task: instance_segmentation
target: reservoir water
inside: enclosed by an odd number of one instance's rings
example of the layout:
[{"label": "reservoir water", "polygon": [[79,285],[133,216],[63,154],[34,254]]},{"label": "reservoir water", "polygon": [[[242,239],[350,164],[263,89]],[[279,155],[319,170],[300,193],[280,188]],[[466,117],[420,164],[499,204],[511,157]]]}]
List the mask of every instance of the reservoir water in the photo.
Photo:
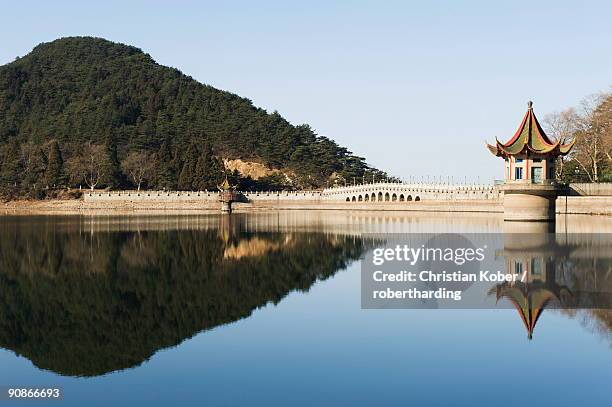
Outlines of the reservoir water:
[{"label": "reservoir water", "polygon": [[[50,405],[102,406],[126,404],[181,405],[514,405],[612,406],[612,311],[608,309],[543,309],[527,324],[517,309],[361,309],[360,261],[380,243],[371,233],[491,233],[550,232],[552,227],[529,224],[505,224],[499,215],[288,211],[225,215],[0,217],[0,387],[61,387],[64,396]],[[568,216],[556,220],[555,231],[557,235],[612,232],[612,218]],[[572,254],[596,251],[587,238],[572,247]],[[597,267],[612,269],[605,252]]]}]

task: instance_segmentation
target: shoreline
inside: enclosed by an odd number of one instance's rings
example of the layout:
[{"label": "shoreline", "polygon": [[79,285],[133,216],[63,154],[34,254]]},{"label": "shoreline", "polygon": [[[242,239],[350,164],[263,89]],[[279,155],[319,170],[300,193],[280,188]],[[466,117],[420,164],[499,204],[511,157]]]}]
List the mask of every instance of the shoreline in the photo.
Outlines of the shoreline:
[{"label": "shoreline", "polygon": [[[49,200],[18,200],[5,202],[0,208],[3,216],[67,215],[118,215],[211,214],[220,213],[220,203],[212,200],[206,201],[183,201],[179,202],[157,201],[123,201],[91,202],[81,199],[53,199]],[[485,213],[496,214],[503,213],[503,201],[441,201],[361,203],[324,201],[297,201],[293,200],[255,201],[247,203],[233,203],[233,213],[244,213],[286,210],[308,210],[374,212],[411,212],[434,213]],[[612,216],[612,197],[560,197],[557,202],[557,214],[578,214],[607,217]]]}]

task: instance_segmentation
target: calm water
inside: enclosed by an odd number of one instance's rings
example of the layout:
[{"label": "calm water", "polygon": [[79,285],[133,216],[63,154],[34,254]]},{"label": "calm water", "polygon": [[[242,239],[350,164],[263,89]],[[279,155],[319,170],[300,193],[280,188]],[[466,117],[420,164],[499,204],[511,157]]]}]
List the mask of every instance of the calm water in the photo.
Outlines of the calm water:
[{"label": "calm water", "polygon": [[[165,406],[177,400],[187,405],[332,405],[496,405],[612,406],[612,311],[544,309],[530,340],[517,310],[362,310],[360,303],[360,258],[379,243],[366,232],[504,233],[535,230],[533,224],[506,224],[496,215],[433,215],[293,211],[289,212],[222,216],[112,217],[0,217],[0,386],[62,386],[65,397],[54,405],[106,405],[142,402]],[[612,218],[564,217],[556,221],[556,233],[612,232]]]}]

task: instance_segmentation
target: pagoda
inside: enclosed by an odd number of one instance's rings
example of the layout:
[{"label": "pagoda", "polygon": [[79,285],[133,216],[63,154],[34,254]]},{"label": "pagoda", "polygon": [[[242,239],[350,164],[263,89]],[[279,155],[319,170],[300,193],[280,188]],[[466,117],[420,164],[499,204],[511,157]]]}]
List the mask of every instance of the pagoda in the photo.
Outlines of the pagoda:
[{"label": "pagoda", "polygon": [[574,141],[565,145],[558,141],[554,142],[550,140],[541,127],[533,111],[533,104],[530,100],[528,104],[528,109],[517,131],[509,141],[502,143],[496,139],[495,145],[487,144],[488,149],[496,156],[504,158],[505,162],[505,181],[522,181],[528,183],[549,183],[555,181],[555,162],[557,157],[567,155],[574,145]]},{"label": "pagoda", "polygon": [[222,184],[217,186],[219,191],[219,201],[222,203],[221,210],[222,213],[231,213],[232,209],[232,202],[238,201],[238,195],[233,186],[229,183],[227,175],[222,183]]},{"label": "pagoda", "polygon": [[553,142],[545,133],[541,127],[533,111],[533,103],[530,101],[525,115],[518,129],[511,139],[504,143],[496,139],[494,145],[486,144],[489,151],[496,156],[503,158],[505,162],[504,171],[504,182],[501,188],[504,192],[504,211],[506,220],[554,220],[556,198],[562,190],[555,180],[555,164],[557,157],[569,154],[575,142],[564,144],[560,141]]}]

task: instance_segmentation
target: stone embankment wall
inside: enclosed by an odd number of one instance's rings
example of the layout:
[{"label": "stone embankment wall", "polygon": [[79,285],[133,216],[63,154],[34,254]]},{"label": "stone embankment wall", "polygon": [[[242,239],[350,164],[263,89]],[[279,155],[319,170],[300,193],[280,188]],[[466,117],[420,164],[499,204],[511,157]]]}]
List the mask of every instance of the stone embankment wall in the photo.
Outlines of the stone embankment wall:
[{"label": "stone embankment wall", "polygon": [[[241,194],[245,201],[233,203],[234,210],[283,209],[305,209],[399,211],[451,212],[503,212],[502,201],[499,194],[493,186],[451,186],[445,190],[442,186],[419,184],[412,185],[404,184],[381,183],[357,186],[332,188],[316,191],[282,191],[260,192],[246,191]],[[191,192],[185,191],[85,191],[83,209],[160,210],[187,210],[201,209],[219,210],[219,192],[209,191]]]},{"label": "stone embankment wall", "polygon": [[612,183],[572,183],[569,185],[570,191],[570,195],[575,196],[612,196]]},{"label": "stone embankment wall", "polygon": [[[459,186],[419,184],[375,183],[371,184],[304,191],[247,191],[240,193],[245,201],[232,204],[235,210],[267,209],[317,209],[399,211],[486,212],[502,212],[500,193],[494,186],[484,185],[463,185]],[[162,209],[216,209],[219,204],[219,194],[215,191],[86,191],[84,195],[84,208],[105,208],[147,210]]]},{"label": "stone embankment wall", "polygon": [[219,202],[219,193],[211,191],[192,192],[190,191],[87,191],[83,194],[85,202],[176,202],[193,202],[191,201],[203,202],[207,201],[214,202]]},{"label": "stone embankment wall", "polygon": [[[235,210],[298,209],[307,209],[397,211],[452,212],[503,212],[503,193],[493,185],[444,185],[378,183],[372,184],[330,188],[318,191],[286,191],[258,192],[248,191],[241,193],[245,201],[232,204]],[[220,210],[218,191],[85,191],[82,209],[167,210]],[[574,184],[572,191],[580,190],[583,196],[565,196],[557,198],[557,213],[596,214],[612,215],[612,184]],[[585,196],[590,192],[594,196]]]},{"label": "stone embankment wall", "polygon": [[605,215],[612,215],[612,196],[562,196],[557,198],[556,203],[556,212],[559,214],[582,214]]},{"label": "stone embankment wall", "polygon": [[612,215],[612,183],[573,183],[569,185],[569,196],[562,196],[557,198],[556,203],[556,212],[562,214],[587,214]]}]

